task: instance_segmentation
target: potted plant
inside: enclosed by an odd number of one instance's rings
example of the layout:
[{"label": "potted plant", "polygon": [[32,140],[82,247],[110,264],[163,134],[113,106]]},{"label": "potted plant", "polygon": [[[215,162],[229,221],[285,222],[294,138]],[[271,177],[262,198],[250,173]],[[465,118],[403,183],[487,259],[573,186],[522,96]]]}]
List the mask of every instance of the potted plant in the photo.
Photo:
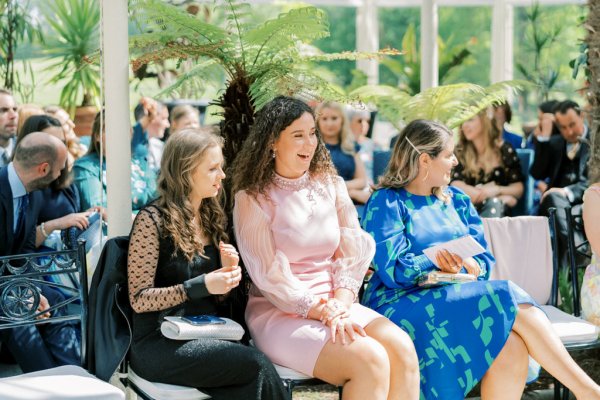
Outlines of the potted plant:
[{"label": "potted plant", "polygon": [[90,135],[94,116],[97,111],[97,107],[100,94],[100,74],[98,65],[91,62],[88,56],[97,50],[99,46],[99,29],[100,13],[99,4],[93,0],[57,0],[47,3],[46,19],[55,36],[49,37],[46,45],[45,54],[56,61],[47,68],[56,72],[49,82],[56,83],[66,80],[60,95],[60,105],[69,111],[75,118],[76,127],[75,131],[79,135]]}]

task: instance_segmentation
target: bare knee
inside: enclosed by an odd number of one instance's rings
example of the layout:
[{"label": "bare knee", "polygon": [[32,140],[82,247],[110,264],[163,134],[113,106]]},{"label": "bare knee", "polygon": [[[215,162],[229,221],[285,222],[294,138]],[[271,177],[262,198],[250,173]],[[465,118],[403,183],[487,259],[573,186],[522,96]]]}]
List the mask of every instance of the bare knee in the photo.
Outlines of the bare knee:
[{"label": "bare knee", "polygon": [[511,332],[501,352],[494,362],[494,367],[511,369],[515,371],[515,373],[522,373],[523,371],[527,372],[529,357],[528,350],[524,342],[520,336],[514,332]]},{"label": "bare knee", "polygon": [[386,350],[382,344],[375,340],[369,337],[368,337],[358,339],[354,344],[358,346],[354,349],[355,361],[351,367],[352,378],[359,376],[363,377],[365,374],[369,374],[369,379],[373,379],[380,380],[389,377],[390,365],[390,361]]},{"label": "bare knee", "polygon": [[413,342],[409,335],[392,322],[386,319],[379,322],[378,324],[368,331],[369,335],[383,345],[391,360],[400,364],[400,367],[407,372],[419,372],[418,357]]}]

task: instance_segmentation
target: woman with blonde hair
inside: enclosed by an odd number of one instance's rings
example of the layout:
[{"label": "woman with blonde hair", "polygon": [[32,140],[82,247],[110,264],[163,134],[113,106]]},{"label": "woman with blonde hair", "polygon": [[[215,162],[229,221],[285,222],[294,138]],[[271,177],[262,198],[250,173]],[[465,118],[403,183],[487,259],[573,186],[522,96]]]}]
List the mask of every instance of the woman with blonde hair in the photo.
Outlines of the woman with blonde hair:
[{"label": "woman with blonde hair", "polygon": [[[544,313],[530,296],[511,281],[488,280],[495,261],[487,248],[482,223],[468,196],[460,189],[449,186],[452,168],[457,165],[452,131],[439,123],[425,120],[415,120],[407,125],[400,134],[392,152],[391,159],[379,189],[374,192],[366,205],[362,226],[375,240],[374,274],[365,292],[363,303],[384,315],[411,335],[421,363],[421,399],[463,399],[477,383],[481,380],[481,399],[521,399],[527,376],[529,355],[573,392],[578,399],[600,399],[600,389],[571,358]],[[445,250],[437,251],[433,260],[425,255],[424,250],[467,235],[487,250],[477,255],[463,259]],[[473,275],[476,281],[461,284],[421,285],[429,273],[440,271],[450,274],[465,273]]]},{"label": "woman with blonde hair", "polygon": [[315,111],[317,127],[322,136],[324,142],[339,176],[343,178],[350,197],[355,203],[364,204],[370,195],[365,167],[358,153],[358,149],[349,126],[349,122],[341,105],[333,102],[325,102],[316,107]]},{"label": "woman with blonde hair", "polygon": [[507,214],[508,210],[516,205],[524,190],[523,179],[519,159],[513,147],[509,144],[501,140],[499,133],[492,124],[485,111],[484,111],[460,125],[459,140],[456,152],[459,163],[454,170],[451,185],[459,188],[467,194],[482,217],[501,217]]},{"label": "woman with blonde hair", "polygon": [[187,128],[200,128],[200,115],[198,109],[190,105],[184,104],[175,106],[170,112],[170,134],[176,133],[180,130]]},{"label": "woman with blonde hair", "polygon": [[239,257],[235,247],[227,243],[226,217],[218,199],[222,192],[223,169],[222,142],[220,138],[206,131],[191,129],[176,133],[167,141],[162,159],[158,185],[159,199],[139,211],[132,228],[128,256],[128,281],[129,297],[133,310],[133,336],[131,348],[131,366],[138,375],[151,381],[195,387],[208,394],[214,399],[245,399],[284,400],[286,396],[281,381],[271,363],[256,349],[233,342],[215,339],[171,340],[161,335],[160,326],[164,316],[205,315],[220,315],[225,307],[221,299],[239,284],[242,272],[238,265]]},{"label": "woman with blonde hair", "polygon": [[235,162],[233,179],[235,198],[233,217],[236,237],[244,263],[253,282],[246,311],[246,321],[255,343],[273,362],[343,387],[344,398],[381,400],[386,399],[418,400],[418,361],[408,335],[384,317],[354,302],[373,255],[374,242],[359,226],[356,210],[350,199],[345,184],[337,175],[315,124],[315,118],[309,106],[300,100],[281,96],[266,104],[258,114],[249,136]]}]

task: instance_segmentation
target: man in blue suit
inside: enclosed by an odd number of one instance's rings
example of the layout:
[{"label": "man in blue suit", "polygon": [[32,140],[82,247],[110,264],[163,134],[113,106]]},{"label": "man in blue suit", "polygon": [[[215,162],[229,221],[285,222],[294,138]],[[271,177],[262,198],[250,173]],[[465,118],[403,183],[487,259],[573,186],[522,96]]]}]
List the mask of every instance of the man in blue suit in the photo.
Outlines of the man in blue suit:
[{"label": "man in blue suit", "polygon": [[[58,177],[67,160],[67,148],[59,139],[45,133],[37,132],[24,137],[16,147],[14,160],[0,170],[0,257],[33,252],[35,248],[36,222],[38,209],[42,206],[38,190],[46,187]],[[0,331],[0,338],[10,351],[24,372],[28,372],[56,367],[60,365],[80,363],[80,346],[75,327],[69,321],[35,326],[21,327]],[[44,285],[40,285],[41,301],[38,310],[42,311],[48,309],[50,305],[59,303],[63,297],[60,293]],[[39,318],[47,318],[50,314],[44,314]],[[64,312],[56,309],[55,315]]]}]

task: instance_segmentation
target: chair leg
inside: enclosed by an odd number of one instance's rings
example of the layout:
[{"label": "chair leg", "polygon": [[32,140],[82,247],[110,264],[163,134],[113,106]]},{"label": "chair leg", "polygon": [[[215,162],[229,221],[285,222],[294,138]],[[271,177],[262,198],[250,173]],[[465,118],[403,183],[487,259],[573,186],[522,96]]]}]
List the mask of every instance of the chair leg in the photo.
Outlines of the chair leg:
[{"label": "chair leg", "polygon": [[554,379],[554,400],[561,400],[561,390],[560,390],[562,385],[561,384],[557,379]]},{"label": "chair leg", "polygon": [[338,386],[338,396],[339,400],[342,400],[343,390],[343,386]]},{"label": "chair leg", "polygon": [[569,400],[570,396],[570,392],[569,389],[563,386],[562,396],[562,400]]},{"label": "chair leg", "polygon": [[292,395],[294,387],[295,386],[293,380],[289,379],[284,379],[283,382],[289,396],[289,399],[292,400],[293,395]]}]

